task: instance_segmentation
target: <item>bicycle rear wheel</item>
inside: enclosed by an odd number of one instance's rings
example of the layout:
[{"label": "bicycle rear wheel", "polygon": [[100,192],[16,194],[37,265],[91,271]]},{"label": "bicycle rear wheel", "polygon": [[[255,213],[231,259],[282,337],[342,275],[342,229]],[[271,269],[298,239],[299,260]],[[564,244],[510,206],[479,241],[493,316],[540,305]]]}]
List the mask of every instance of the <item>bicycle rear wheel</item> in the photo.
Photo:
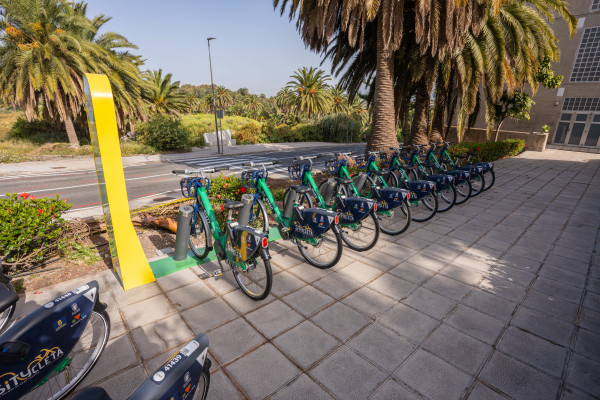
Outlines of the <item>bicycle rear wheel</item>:
[{"label": "bicycle rear wheel", "polygon": [[206,257],[209,251],[208,245],[212,232],[206,216],[203,210],[196,208],[195,213],[195,219],[194,219],[189,241],[189,245],[191,250],[198,258],[202,259]]},{"label": "bicycle rear wheel", "polygon": [[86,327],[72,351],[65,358],[66,363],[60,368],[54,370],[48,376],[44,378],[44,382],[26,394],[23,398],[28,400],[39,399],[49,399],[56,400],[65,398],[89,373],[97,362],[101,355],[106,345],[110,332],[110,319],[106,311],[96,307],[92,312]]},{"label": "bicycle rear wheel", "polygon": [[[270,261],[260,255],[256,255],[245,262],[243,267],[235,263],[231,264],[234,276],[241,290],[249,297],[254,300],[261,300],[265,298],[269,295],[272,285],[272,273]],[[233,251],[233,247],[228,239],[227,245],[229,253]]]},{"label": "bicycle rear wheel", "polygon": [[[1,313],[0,314],[0,333],[6,328],[14,312],[16,304],[11,304],[8,308]],[[9,289],[13,292],[15,292],[15,288],[11,284],[7,282],[6,284]]]},{"label": "bicycle rear wheel", "polygon": [[403,233],[410,226],[411,218],[411,211],[407,201],[405,199],[401,204],[401,205],[392,210],[387,211],[377,214],[379,221],[381,231],[389,235],[397,235]]},{"label": "bicycle rear wheel", "polygon": [[341,225],[340,226],[342,240],[352,249],[358,251],[365,251],[374,247],[379,237],[380,228],[379,221],[375,214],[377,213],[372,210],[363,220],[353,223],[354,224]]},{"label": "bicycle rear wheel", "polygon": [[210,374],[209,369],[205,367],[202,372],[198,383],[196,391],[194,394],[193,400],[203,400],[207,397],[210,384]]},{"label": "bicycle rear wheel", "polygon": [[427,221],[433,217],[437,211],[438,207],[438,202],[436,196],[435,197],[431,191],[418,200],[411,200],[410,202],[412,209],[411,211],[412,215],[412,220],[418,222],[423,222]]},{"label": "bicycle rear wheel", "polygon": [[343,248],[341,234],[330,228],[317,238],[315,244],[310,242],[297,239],[295,241],[302,256],[312,265],[318,268],[325,269],[334,266],[341,258]]},{"label": "bicycle rear wheel", "polygon": [[438,208],[437,212],[445,212],[451,209],[456,203],[457,197],[457,193],[454,184],[451,184],[442,190],[436,191],[438,195]]},{"label": "bicycle rear wheel", "polygon": [[461,182],[456,184],[455,186],[457,195],[457,198],[455,204],[459,205],[464,203],[468,200],[471,195],[472,190],[471,185],[470,179],[466,179]]},{"label": "bicycle rear wheel", "polygon": [[483,190],[485,186],[485,179],[482,173],[480,174],[472,174],[470,181],[472,189],[471,196],[472,197],[479,195]]},{"label": "bicycle rear wheel", "polygon": [[493,168],[489,170],[489,174],[486,175],[489,177],[485,178],[485,186],[483,189],[483,191],[487,191],[488,190],[494,185],[495,181],[495,173]]},{"label": "bicycle rear wheel", "polygon": [[253,207],[252,207],[250,219],[248,222],[248,225],[254,228],[262,231],[268,234],[269,228],[269,222],[266,208],[263,201],[261,199],[257,199]]}]

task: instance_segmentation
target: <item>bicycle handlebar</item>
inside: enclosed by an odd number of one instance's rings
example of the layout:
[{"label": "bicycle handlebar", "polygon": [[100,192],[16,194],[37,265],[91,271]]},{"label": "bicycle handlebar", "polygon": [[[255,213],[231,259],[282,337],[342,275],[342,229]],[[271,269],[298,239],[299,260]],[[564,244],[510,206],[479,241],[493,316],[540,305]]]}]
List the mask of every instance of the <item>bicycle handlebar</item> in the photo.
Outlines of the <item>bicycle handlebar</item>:
[{"label": "bicycle handlebar", "polygon": [[318,158],[318,154],[317,156],[304,156],[294,157],[294,161],[299,161],[310,160]]},{"label": "bicycle handlebar", "polygon": [[279,161],[271,161],[269,162],[252,162],[242,163],[242,166],[247,167],[264,166],[262,167],[278,164],[281,162]]},{"label": "bicycle handlebar", "polygon": [[218,167],[210,168],[206,168],[195,170],[187,170],[189,169],[181,170],[173,170],[172,173],[175,174],[183,174],[187,175],[191,174],[195,174],[212,173],[227,170],[231,169],[230,168],[229,166],[220,166]]},{"label": "bicycle handlebar", "polygon": [[320,158],[334,156],[335,154],[330,152],[328,153],[320,153],[315,156],[318,158]]}]

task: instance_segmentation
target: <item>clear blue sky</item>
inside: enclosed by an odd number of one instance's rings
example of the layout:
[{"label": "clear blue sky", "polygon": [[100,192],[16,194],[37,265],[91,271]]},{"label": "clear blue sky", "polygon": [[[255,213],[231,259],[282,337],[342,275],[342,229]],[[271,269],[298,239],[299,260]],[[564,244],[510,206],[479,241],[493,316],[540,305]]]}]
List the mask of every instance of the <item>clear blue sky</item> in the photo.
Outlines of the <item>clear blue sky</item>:
[{"label": "clear blue sky", "polygon": [[[174,0],[168,1],[144,0],[88,0],[88,17],[103,13],[113,18],[105,25],[106,29],[122,34],[139,47],[137,54],[141,54],[146,60],[145,70],[162,68],[164,72],[172,73],[174,80],[194,84],[210,84],[210,76],[206,37],[217,37],[211,43],[212,64],[215,82],[233,90],[246,86],[252,93],[273,95],[290,80],[289,76],[301,66],[319,66],[322,57],[305,48],[293,22],[289,22],[287,15],[282,16],[272,8],[272,0]],[[328,61],[322,68],[330,73],[330,65]]]}]

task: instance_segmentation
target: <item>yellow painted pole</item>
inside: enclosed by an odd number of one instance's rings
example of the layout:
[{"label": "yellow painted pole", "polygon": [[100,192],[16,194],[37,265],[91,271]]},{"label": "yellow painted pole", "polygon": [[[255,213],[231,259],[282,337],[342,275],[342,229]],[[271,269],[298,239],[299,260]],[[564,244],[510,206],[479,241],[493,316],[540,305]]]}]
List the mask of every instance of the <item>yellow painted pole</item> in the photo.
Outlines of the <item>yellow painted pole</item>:
[{"label": "yellow painted pole", "polygon": [[89,128],[94,152],[95,162],[102,205],[109,239],[109,246],[115,274],[119,277],[125,290],[153,282],[155,279],[132,224],[129,207],[120,149],[120,145],[116,119],[116,112],[110,83],[105,74],[84,74],[84,89]]}]

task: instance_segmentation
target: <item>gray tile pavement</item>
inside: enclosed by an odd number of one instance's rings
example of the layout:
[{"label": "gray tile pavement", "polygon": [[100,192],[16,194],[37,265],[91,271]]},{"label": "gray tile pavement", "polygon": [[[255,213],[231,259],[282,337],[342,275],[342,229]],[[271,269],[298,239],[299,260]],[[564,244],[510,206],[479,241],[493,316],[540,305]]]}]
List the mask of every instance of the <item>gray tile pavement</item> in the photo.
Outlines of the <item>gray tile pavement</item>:
[{"label": "gray tile pavement", "polygon": [[[124,398],[140,380],[149,375],[196,333],[208,332],[213,367],[209,399],[261,398],[416,399],[591,399],[600,397],[600,254],[598,231],[600,224],[600,155],[554,150],[527,154],[496,162],[497,182],[491,190],[423,224],[413,223],[408,231],[398,237],[381,236],[379,245],[364,255],[345,248],[341,264],[326,271],[309,266],[286,241],[272,245],[274,276],[272,295],[257,303],[244,296],[229,273],[218,279],[198,279],[198,267],[160,278],[157,282],[124,293],[109,271],[94,276],[101,284],[100,298],[108,304],[113,327],[110,341],[98,365],[81,386],[102,385],[117,398]],[[17,310],[17,318],[62,292],[78,286],[80,279],[23,296]],[[212,262],[204,268],[217,268]]]}]

